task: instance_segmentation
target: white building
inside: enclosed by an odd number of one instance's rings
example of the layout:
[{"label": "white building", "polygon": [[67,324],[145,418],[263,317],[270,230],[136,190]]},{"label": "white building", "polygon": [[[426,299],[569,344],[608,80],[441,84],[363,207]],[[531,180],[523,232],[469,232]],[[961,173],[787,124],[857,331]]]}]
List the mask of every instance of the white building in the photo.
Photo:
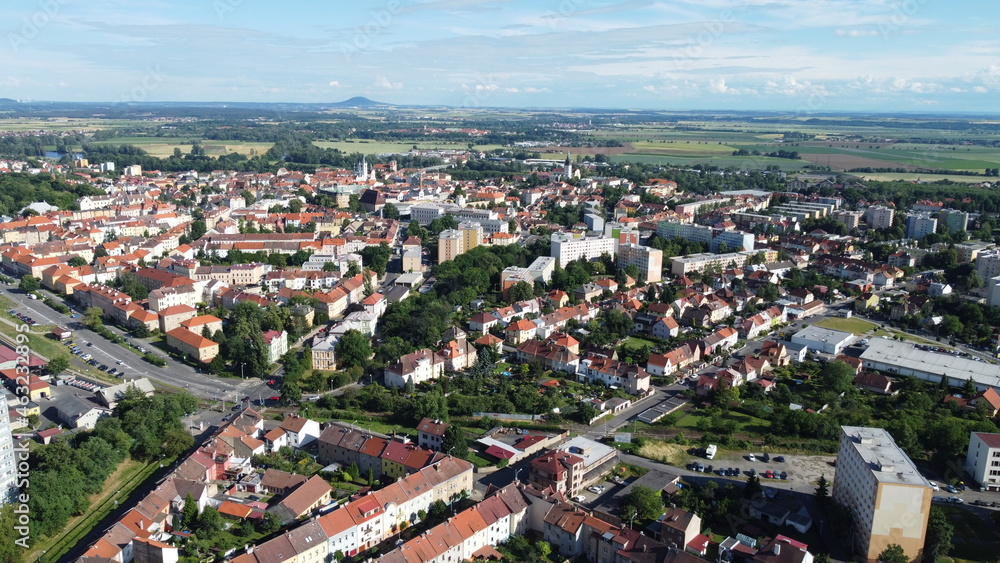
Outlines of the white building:
[{"label": "white building", "polygon": [[639,270],[640,274],[646,283],[654,283],[662,280],[662,269],[663,251],[653,248],[630,243],[619,244],[617,261],[619,269],[634,264]]},{"label": "white building", "polygon": [[901,546],[910,560],[919,560],[923,549],[932,493],[929,483],[919,472],[911,460],[895,443],[885,429],[843,426],[841,430],[840,445],[837,460],[837,468],[832,495],[833,500],[850,511],[854,521],[855,548],[863,560],[875,562],[882,551],[892,543]]},{"label": "white building", "polygon": [[815,326],[809,326],[794,334],[791,338],[791,343],[803,345],[816,352],[833,355],[838,355],[848,346],[856,340],[855,334],[828,329]]},{"label": "white building", "polygon": [[659,221],[657,225],[657,235],[663,238],[682,238],[708,245],[710,252],[716,252],[722,242],[730,250],[741,250],[750,251],[755,249],[755,238],[753,234],[735,230],[723,230],[701,225],[668,221]]},{"label": "white building", "polygon": [[938,220],[927,213],[918,213],[907,217],[906,224],[906,237],[912,239],[920,239],[929,234],[936,233]]},{"label": "white building", "polygon": [[966,469],[985,490],[992,491],[1000,490],[1000,434],[991,433],[971,432],[966,461]]},{"label": "white building", "polygon": [[613,257],[617,254],[618,241],[614,238],[574,236],[570,233],[552,233],[550,244],[550,255],[559,260],[560,267],[566,267],[570,262],[582,258],[588,261],[598,260],[605,252]]},{"label": "white building", "polygon": [[894,219],[894,209],[883,206],[873,206],[868,208],[865,214],[865,222],[873,229],[886,229],[891,227]]},{"label": "white building", "polygon": [[17,461],[14,449],[15,445],[12,437],[7,400],[5,395],[0,392],[0,504],[11,502],[15,500],[18,491],[17,484]]},{"label": "white building", "polygon": [[987,280],[1000,276],[1000,249],[991,249],[977,253],[975,261],[976,269],[982,279]]},{"label": "white building", "polygon": [[430,349],[423,349],[403,356],[395,363],[385,367],[384,372],[385,384],[390,387],[405,387],[407,383],[417,384],[440,377],[444,374],[445,361]]}]

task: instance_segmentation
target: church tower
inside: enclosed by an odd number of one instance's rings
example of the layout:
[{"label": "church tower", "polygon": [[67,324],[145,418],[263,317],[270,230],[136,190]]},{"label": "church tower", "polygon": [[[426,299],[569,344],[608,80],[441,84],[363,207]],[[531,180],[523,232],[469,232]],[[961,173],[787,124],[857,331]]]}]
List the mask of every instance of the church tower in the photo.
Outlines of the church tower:
[{"label": "church tower", "polygon": [[573,178],[573,172],[570,153],[568,153],[564,165],[564,180],[568,180]]}]

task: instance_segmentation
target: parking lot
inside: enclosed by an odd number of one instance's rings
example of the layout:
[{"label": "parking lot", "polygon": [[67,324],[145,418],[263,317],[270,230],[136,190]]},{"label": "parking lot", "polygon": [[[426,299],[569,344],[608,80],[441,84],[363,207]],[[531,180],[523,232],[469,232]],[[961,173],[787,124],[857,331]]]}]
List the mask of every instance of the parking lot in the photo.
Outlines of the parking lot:
[{"label": "parking lot", "polygon": [[794,481],[800,483],[816,483],[822,475],[829,481],[833,480],[835,469],[834,465],[835,456],[825,456],[754,452],[721,452],[712,460],[706,459],[703,452],[693,449],[688,452],[691,457],[684,468],[699,473],[711,473],[717,476],[746,479],[755,474],[763,481]]}]

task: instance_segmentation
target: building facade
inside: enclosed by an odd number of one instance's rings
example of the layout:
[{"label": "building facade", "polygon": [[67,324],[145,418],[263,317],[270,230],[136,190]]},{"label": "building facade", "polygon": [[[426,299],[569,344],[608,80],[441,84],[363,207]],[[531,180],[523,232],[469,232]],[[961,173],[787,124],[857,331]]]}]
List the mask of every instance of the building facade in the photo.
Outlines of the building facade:
[{"label": "building facade", "polygon": [[617,261],[620,268],[633,265],[639,269],[640,275],[647,283],[654,283],[662,280],[662,268],[663,252],[660,250],[636,244],[627,243],[619,245]]},{"label": "building facade", "polygon": [[911,561],[920,561],[923,549],[932,495],[930,485],[919,472],[911,460],[884,429],[843,426],[841,430],[840,444],[832,496],[833,500],[850,511],[854,521],[855,550],[866,562],[875,563],[880,553],[891,544],[899,545]]},{"label": "building facade", "polygon": [[588,261],[596,260],[606,253],[612,256],[616,256],[618,244],[617,239],[600,237],[577,237],[570,233],[560,233],[552,233],[550,244],[550,255],[558,260],[560,267],[565,267],[572,261],[582,258]]},{"label": "building facade", "polygon": [[971,432],[966,461],[966,469],[982,487],[985,491],[1000,491],[1000,434]]},{"label": "building facade", "polygon": [[14,450],[15,446],[12,435],[9,417],[8,405],[4,395],[0,393],[0,504],[11,502],[15,500],[18,489],[16,484],[17,480],[17,463]]}]

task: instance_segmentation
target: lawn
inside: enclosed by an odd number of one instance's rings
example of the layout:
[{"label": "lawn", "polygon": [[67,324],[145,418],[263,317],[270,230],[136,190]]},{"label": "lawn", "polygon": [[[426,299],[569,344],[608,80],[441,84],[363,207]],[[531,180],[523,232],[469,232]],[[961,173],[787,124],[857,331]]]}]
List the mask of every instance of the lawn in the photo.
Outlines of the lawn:
[{"label": "lawn", "polygon": [[1000,548],[997,526],[987,518],[965,508],[961,507],[938,504],[937,507],[944,512],[955,529],[952,548],[949,555],[957,560],[978,561],[993,561],[997,552]]},{"label": "lawn", "polygon": [[880,338],[884,336],[892,337],[894,336],[898,336],[906,340],[917,343],[933,346],[943,346],[942,343],[919,337],[906,333],[891,329],[879,328],[872,336]]},{"label": "lawn", "polygon": [[852,319],[829,317],[819,322],[815,323],[815,326],[852,333],[858,336],[860,336],[876,328],[875,324],[864,320],[851,318]]},{"label": "lawn", "polygon": [[656,344],[648,340],[643,339],[631,336],[626,338],[623,344],[627,348],[634,349],[638,350],[645,346],[651,349],[655,348]]},{"label": "lawn", "polygon": [[[767,432],[771,424],[770,421],[735,412],[729,412],[721,415],[722,420],[727,421],[734,421],[737,425],[737,432],[742,432],[754,434]],[[696,411],[688,414],[679,419],[674,426],[677,428],[684,428],[697,429],[700,421],[708,419],[709,415],[700,411]]]}]

